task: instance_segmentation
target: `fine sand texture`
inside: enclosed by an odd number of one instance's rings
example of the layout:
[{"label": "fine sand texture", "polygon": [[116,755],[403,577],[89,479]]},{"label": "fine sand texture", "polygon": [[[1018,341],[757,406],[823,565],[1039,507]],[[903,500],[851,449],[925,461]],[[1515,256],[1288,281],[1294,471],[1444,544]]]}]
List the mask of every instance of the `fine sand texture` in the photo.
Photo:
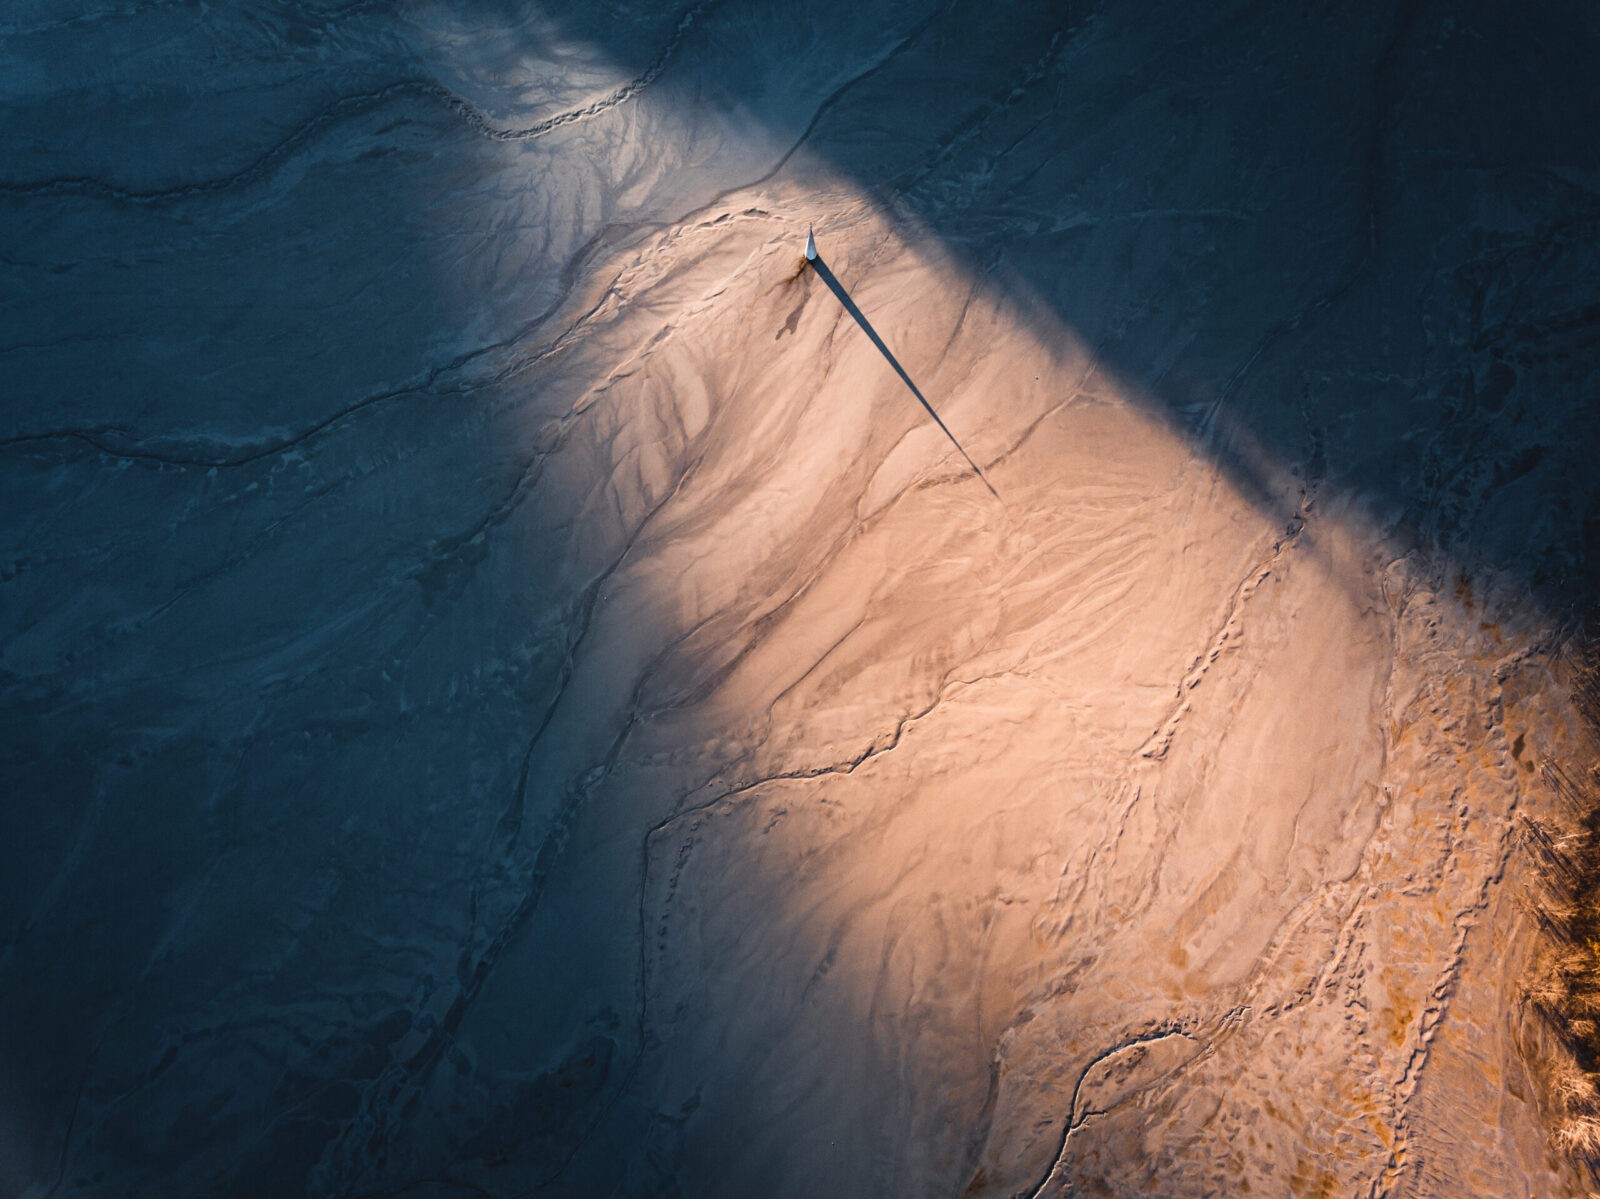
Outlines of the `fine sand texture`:
[{"label": "fine sand texture", "polygon": [[11,0],[0,14],[0,1121],[0,1195],[38,1199],[214,1196],[874,1199],[1580,1197],[1600,1183],[1555,1145],[1547,1063],[1561,1051],[1519,988],[1539,944],[1525,827],[1554,811],[1550,769],[1574,770],[1582,735],[1562,659],[1600,580],[1600,18],[1589,4],[830,3],[422,0],[224,5]]}]

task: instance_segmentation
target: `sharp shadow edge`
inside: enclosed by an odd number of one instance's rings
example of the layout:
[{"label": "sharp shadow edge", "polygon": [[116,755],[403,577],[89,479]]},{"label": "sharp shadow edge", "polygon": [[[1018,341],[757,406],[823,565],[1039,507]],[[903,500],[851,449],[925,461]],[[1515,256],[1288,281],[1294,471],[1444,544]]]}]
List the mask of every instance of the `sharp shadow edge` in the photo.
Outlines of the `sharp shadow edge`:
[{"label": "sharp shadow edge", "polygon": [[953,433],[881,337],[820,254],[808,264],[822,280],[900,378],[935,423],[961,455],[976,476],[996,500],[1002,499],[984,472]]}]

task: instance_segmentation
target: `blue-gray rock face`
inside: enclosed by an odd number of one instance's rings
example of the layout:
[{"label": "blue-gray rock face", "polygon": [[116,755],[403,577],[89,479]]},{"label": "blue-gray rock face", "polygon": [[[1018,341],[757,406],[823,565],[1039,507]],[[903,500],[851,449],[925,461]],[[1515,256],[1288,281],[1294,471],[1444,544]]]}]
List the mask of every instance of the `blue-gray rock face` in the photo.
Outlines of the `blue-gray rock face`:
[{"label": "blue-gray rock face", "polygon": [[263,1],[249,5],[11,0],[0,20],[0,1194],[27,1196],[1112,1196],[1560,1194],[1577,1176],[1549,1151],[1533,1028],[1515,995],[1530,943],[1516,821],[1550,803],[1539,767],[1576,752],[1556,647],[1588,605],[1600,566],[1600,88],[1600,18],[1590,6],[949,3]]}]

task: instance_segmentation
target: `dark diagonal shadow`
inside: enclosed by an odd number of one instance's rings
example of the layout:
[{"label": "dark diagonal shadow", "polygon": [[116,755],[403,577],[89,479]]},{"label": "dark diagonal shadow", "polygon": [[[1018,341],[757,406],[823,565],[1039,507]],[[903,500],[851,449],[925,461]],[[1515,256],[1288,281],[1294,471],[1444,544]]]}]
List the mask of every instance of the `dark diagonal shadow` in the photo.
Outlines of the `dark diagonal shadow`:
[{"label": "dark diagonal shadow", "polygon": [[961,454],[977,477],[997,500],[1001,498],[982,470],[967,452],[886,345],[823,259],[819,256],[808,262],[846,310],[854,319],[937,425]]}]

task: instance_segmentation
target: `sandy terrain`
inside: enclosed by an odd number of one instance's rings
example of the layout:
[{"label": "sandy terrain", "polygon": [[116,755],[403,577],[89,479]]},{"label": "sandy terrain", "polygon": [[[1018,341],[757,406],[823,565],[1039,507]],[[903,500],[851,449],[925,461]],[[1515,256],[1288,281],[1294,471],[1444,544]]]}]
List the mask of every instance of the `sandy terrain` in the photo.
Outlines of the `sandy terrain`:
[{"label": "sandy terrain", "polygon": [[0,360],[5,366],[0,556],[0,1193],[45,1196],[1484,1196],[1581,1195],[1579,1171],[1552,1152],[1536,1079],[1540,1033],[1516,998],[1533,939],[1519,819],[1551,804],[1541,770],[1575,743],[1558,656],[1596,580],[1600,161],[1595,152],[1597,19],[1578,4],[1505,14],[1419,4],[1311,18],[1289,6],[872,4],[522,5],[453,3],[196,6],[14,4],[0,19]]}]

